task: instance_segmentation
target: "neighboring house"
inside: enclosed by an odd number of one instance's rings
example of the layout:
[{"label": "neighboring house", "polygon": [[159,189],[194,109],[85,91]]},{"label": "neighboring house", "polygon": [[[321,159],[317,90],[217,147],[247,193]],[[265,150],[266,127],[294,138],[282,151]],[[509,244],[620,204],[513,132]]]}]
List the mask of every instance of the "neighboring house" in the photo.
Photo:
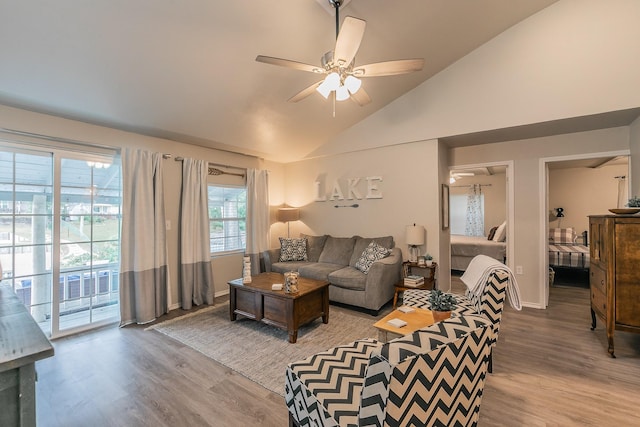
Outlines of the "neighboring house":
[{"label": "neighboring house", "polygon": [[[631,154],[632,187],[636,195],[640,190],[640,93],[637,89],[640,82],[639,29],[628,10],[637,11],[637,4],[620,2],[625,7],[611,8],[607,21],[598,14],[598,2],[562,2],[512,27],[391,104],[341,134],[302,161],[286,164],[150,137],[0,105],[0,127],[16,129],[117,146],[125,145],[214,161],[235,166],[270,169],[271,202],[275,207],[285,203],[302,208],[301,221],[291,223],[292,236],[298,233],[375,236],[393,235],[397,245],[407,254],[404,233],[406,224],[417,223],[427,228],[427,243],[419,250],[433,254],[440,265],[439,283],[448,283],[448,231],[441,228],[441,185],[447,182],[450,168],[481,164],[505,164],[511,177],[512,194],[508,240],[513,243],[508,256],[511,266],[521,266],[524,274],[517,276],[525,306],[545,307],[544,232],[547,208],[544,204],[544,162],[548,160],[610,153]],[[165,175],[167,219],[177,225],[180,190],[180,171],[170,159]],[[226,281],[239,275],[242,260],[240,255],[213,260],[217,294],[227,293]],[[167,231],[171,267],[172,301],[179,301],[177,286],[177,227]],[[358,209],[335,209],[334,205],[349,201],[348,179],[357,179]],[[367,198],[367,178],[375,177],[379,197]],[[287,231],[273,220],[272,245]],[[330,200],[337,185],[345,195],[344,200]],[[327,201],[316,201],[316,181]]]}]

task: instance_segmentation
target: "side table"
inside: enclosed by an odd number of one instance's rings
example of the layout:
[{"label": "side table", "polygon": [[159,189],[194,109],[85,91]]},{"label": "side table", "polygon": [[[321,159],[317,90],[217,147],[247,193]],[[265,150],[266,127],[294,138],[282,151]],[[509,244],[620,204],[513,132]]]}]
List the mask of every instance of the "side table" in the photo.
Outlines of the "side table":
[{"label": "side table", "polygon": [[405,261],[403,264],[403,271],[408,275],[419,275],[425,277],[425,282],[417,287],[408,287],[404,285],[404,277],[400,283],[394,285],[395,290],[394,294],[393,307],[395,309],[397,305],[398,294],[406,290],[413,289],[418,289],[431,290],[436,288],[436,284],[435,275],[438,263],[434,262],[429,266],[420,266],[416,263]]}]

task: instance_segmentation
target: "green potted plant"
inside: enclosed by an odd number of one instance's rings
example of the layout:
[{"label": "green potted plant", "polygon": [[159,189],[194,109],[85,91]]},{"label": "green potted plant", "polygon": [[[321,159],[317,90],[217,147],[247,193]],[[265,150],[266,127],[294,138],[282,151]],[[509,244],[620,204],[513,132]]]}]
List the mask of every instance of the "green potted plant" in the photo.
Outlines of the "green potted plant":
[{"label": "green potted plant", "polygon": [[447,319],[447,318],[451,317],[451,311],[456,308],[457,302],[454,295],[442,292],[442,291],[437,289],[431,291],[428,298],[433,316],[436,322]]},{"label": "green potted plant", "polygon": [[630,208],[640,208],[640,197],[636,196],[634,196],[628,200],[627,206]]},{"label": "green potted plant", "polygon": [[427,267],[431,267],[433,262],[433,256],[428,253],[424,255],[425,261]]}]

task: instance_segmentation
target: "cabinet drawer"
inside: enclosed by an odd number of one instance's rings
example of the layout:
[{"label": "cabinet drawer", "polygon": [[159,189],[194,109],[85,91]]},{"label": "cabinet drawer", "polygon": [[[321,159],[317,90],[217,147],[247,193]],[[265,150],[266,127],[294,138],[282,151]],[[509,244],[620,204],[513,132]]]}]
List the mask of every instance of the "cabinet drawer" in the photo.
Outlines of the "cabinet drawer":
[{"label": "cabinet drawer", "polygon": [[599,312],[602,316],[606,318],[607,311],[606,310],[606,306],[607,304],[605,295],[597,289],[592,287],[591,290],[591,306],[595,311]]},{"label": "cabinet drawer", "polygon": [[607,295],[606,276],[606,272],[601,269],[596,267],[592,267],[590,271],[590,286],[592,289],[596,289],[606,296]]}]

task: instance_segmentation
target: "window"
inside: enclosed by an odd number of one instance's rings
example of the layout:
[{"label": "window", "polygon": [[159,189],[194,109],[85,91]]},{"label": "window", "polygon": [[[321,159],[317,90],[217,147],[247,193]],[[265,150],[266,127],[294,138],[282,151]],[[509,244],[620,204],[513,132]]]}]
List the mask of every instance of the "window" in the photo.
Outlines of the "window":
[{"label": "window", "polygon": [[246,189],[241,187],[235,187],[215,185],[208,185],[208,204],[210,227],[210,250],[212,254],[233,251],[244,251],[246,243],[246,213],[247,209],[246,196]]},{"label": "window", "polygon": [[117,320],[119,313],[119,287],[118,282],[119,260],[121,186],[120,167],[110,156],[97,168],[88,161],[98,157],[93,154],[42,148],[26,149],[10,144],[0,146],[0,261],[3,267],[3,284],[9,284],[44,331],[53,337],[85,329]]},{"label": "window", "polygon": [[[452,194],[450,197],[450,233],[458,235],[466,235],[467,213],[467,194]],[[484,193],[481,196],[481,209],[484,214]]]}]

